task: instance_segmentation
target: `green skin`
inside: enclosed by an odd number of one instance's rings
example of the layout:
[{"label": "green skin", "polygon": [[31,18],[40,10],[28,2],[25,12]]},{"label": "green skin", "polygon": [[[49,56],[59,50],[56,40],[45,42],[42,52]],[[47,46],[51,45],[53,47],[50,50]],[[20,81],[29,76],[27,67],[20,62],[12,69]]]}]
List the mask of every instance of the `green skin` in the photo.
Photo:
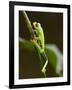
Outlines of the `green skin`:
[{"label": "green skin", "polygon": [[[34,39],[32,41],[35,45],[38,50],[39,53],[43,53],[44,51],[44,33],[40,23],[34,22],[33,25],[35,30],[34,31],[34,32],[38,32],[39,36],[38,37],[34,37]],[[46,72],[46,67],[48,63],[48,59],[47,58],[46,62],[43,67],[41,71],[44,73]],[[41,48],[37,42],[37,40],[40,40],[42,46]]]},{"label": "green skin", "polygon": [[[34,37],[33,43],[34,41],[35,45],[40,53],[44,52],[44,33],[40,23],[34,22],[33,25],[35,30],[33,31],[38,32],[39,36],[38,37]],[[36,40],[40,40],[41,42],[42,47],[40,47],[36,41]]]}]

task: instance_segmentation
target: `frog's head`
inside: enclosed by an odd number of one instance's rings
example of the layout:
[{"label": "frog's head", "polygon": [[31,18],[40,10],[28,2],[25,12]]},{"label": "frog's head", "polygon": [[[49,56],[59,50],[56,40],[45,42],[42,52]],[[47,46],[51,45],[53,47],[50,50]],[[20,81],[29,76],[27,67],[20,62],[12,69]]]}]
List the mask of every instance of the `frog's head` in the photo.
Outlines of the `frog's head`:
[{"label": "frog's head", "polygon": [[34,29],[39,30],[41,30],[39,28],[41,27],[40,23],[34,22],[33,21],[33,25]]}]

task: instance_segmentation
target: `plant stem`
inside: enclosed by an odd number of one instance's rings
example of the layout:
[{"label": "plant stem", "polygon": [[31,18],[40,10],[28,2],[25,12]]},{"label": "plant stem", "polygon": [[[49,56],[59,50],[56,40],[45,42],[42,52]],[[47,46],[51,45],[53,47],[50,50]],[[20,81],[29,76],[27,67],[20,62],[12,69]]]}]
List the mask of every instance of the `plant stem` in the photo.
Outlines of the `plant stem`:
[{"label": "plant stem", "polygon": [[26,13],[25,11],[22,11],[23,15],[24,16],[27,27],[30,33],[32,33],[32,26],[27,14]]}]

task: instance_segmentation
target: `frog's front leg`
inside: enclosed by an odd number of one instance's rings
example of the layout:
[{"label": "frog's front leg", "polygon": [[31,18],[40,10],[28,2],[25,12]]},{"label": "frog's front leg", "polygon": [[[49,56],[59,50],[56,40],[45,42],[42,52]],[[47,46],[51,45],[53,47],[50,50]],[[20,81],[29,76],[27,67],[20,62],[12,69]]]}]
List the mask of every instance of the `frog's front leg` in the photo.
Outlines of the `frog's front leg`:
[{"label": "frog's front leg", "polygon": [[40,37],[36,37],[33,39],[41,41]]}]

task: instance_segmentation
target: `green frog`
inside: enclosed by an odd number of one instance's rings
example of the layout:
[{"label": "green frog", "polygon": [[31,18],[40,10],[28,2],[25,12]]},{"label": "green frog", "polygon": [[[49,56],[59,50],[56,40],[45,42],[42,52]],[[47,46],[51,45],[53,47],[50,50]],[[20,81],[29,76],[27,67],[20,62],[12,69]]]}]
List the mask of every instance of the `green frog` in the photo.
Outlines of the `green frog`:
[{"label": "green frog", "polygon": [[43,66],[41,70],[44,74],[46,71],[46,67],[48,64],[48,57],[47,57],[45,52],[44,49],[44,44],[45,46],[44,39],[44,34],[43,29],[40,23],[36,22],[33,22],[33,27],[34,27],[33,31],[34,33],[34,37],[32,41],[35,45],[37,49],[40,54],[42,62],[43,62]]}]

